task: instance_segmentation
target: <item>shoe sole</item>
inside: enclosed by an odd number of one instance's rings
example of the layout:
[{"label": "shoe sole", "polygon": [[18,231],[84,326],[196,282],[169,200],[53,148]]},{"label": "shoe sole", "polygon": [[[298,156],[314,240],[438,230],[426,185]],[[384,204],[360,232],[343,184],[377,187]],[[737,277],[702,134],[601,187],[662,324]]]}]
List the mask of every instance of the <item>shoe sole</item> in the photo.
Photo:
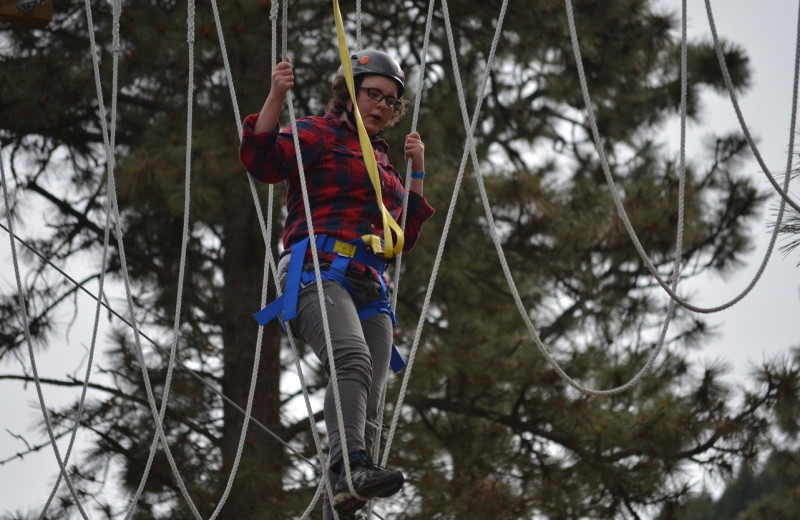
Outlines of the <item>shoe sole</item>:
[{"label": "shoe sole", "polygon": [[[400,491],[405,481],[402,475],[399,479],[395,478],[387,479],[383,481],[378,481],[366,486],[360,490],[360,494],[366,498],[385,498],[391,496]],[[350,512],[355,511],[363,507],[367,503],[353,496],[347,489],[347,491],[336,495],[333,500],[333,507],[339,512]]]},{"label": "shoe sole", "polygon": [[367,503],[358,499],[348,492],[346,492],[335,496],[333,500],[333,508],[339,513],[353,513],[366,505]]}]

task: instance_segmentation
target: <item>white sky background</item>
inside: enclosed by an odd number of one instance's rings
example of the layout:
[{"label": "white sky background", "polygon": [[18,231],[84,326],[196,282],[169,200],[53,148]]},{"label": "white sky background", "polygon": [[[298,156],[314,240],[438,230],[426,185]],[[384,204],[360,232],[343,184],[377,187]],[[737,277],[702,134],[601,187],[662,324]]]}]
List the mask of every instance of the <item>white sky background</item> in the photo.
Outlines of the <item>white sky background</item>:
[{"label": "white sky background", "polygon": [[[776,177],[785,168],[791,103],[797,14],[797,3],[784,0],[727,0],[723,1],[712,2],[717,28],[721,37],[737,42],[747,49],[753,72],[753,86],[738,102],[766,163]],[[741,380],[755,364],[800,345],[800,330],[795,323],[800,312],[800,250],[786,258],[775,252],[760,282],[744,300],[728,310],[711,316],[708,320],[719,327],[720,336],[694,355],[703,360],[725,359],[733,365],[733,379]],[[51,448],[45,448],[40,454],[0,467],[0,515],[26,509],[45,500],[58,470]],[[764,256],[769,239],[769,223],[778,197],[773,197],[752,230],[758,238],[755,249],[748,257],[748,265],[726,279],[705,279],[683,286],[682,295],[690,291],[692,303],[706,307],[715,306],[728,301],[740,293],[754,276]],[[6,459],[25,447],[8,432],[26,433],[41,420],[34,386],[0,381],[0,459]],[[59,377],[70,374],[82,379],[93,317],[93,303],[86,297],[81,297],[83,327],[74,326],[65,342],[37,355],[41,375]],[[704,108],[700,124],[688,127],[687,158],[697,157],[702,150],[701,142],[713,131],[721,135],[739,127],[728,97],[708,92],[703,97]],[[703,0],[690,0],[688,25],[691,38],[710,34]],[[14,283],[12,264],[8,258],[8,236],[2,232],[0,243],[3,265],[0,280],[4,287]],[[764,192],[772,189],[754,159],[745,163],[743,171],[753,175]],[[676,121],[664,129],[663,139],[670,143],[670,150],[678,151],[679,127]],[[60,396],[73,394],[45,387],[45,397],[51,405]],[[681,0],[660,0],[665,7],[680,14]],[[0,373],[8,373],[8,365],[0,368]],[[62,454],[67,444],[61,443]]]}]

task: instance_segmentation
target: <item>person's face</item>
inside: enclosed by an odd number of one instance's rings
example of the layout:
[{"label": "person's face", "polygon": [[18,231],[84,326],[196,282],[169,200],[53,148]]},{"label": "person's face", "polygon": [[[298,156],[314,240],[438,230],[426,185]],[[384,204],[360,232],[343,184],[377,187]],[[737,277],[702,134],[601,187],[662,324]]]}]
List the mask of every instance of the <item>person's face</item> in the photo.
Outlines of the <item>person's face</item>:
[{"label": "person's face", "polygon": [[[398,88],[396,83],[388,77],[377,75],[368,75],[363,78],[362,83],[357,93],[356,101],[367,133],[371,136],[378,134],[386,125],[394,114],[393,102],[397,100]],[[376,101],[376,97],[381,100]]]}]

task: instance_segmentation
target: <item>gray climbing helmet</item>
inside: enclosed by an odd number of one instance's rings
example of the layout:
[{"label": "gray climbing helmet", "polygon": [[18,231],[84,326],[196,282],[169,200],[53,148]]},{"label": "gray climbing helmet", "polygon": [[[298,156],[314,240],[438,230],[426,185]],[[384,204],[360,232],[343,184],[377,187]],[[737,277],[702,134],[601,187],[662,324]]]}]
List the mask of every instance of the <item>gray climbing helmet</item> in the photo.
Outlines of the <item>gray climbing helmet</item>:
[{"label": "gray climbing helmet", "polygon": [[[358,79],[361,76],[373,74],[387,77],[395,81],[398,86],[398,98],[402,97],[404,91],[405,75],[396,60],[386,53],[382,51],[373,49],[367,49],[351,54],[351,63],[354,79]],[[340,65],[336,75],[343,75],[343,69]]]}]

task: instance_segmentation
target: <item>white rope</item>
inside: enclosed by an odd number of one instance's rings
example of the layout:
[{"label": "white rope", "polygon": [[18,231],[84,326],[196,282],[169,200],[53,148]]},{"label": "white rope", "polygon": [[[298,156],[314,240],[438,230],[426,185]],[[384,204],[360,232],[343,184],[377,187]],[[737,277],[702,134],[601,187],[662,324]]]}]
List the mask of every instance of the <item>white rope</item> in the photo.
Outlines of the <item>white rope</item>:
[{"label": "white rope", "polygon": [[[179,326],[187,242],[189,235],[188,231],[190,168],[193,88],[194,0],[188,2],[188,35],[190,66],[189,64],[186,167],[184,222],[178,287],[173,342],[159,411],[156,406],[143,353],[134,311],[131,287],[125,258],[115,185],[115,176],[110,172],[108,189],[116,216],[116,230],[122,270],[134,334],[137,358],[140,363],[150,408],[155,421],[156,431],[148,454],[148,458],[137,490],[129,503],[125,516],[126,520],[133,515],[149,475],[154,457],[160,440],[169,465],[181,492],[193,514],[198,520],[202,519],[186,488],[173,457],[163,430],[163,421],[168,403],[169,393],[174,366],[175,352],[177,348],[177,330]],[[114,2],[114,19],[113,30],[115,43],[114,48],[116,55],[119,51],[119,22],[121,7],[119,0]],[[112,92],[112,117],[116,117],[116,107],[117,83],[115,77]],[[99,69],[95,63],[99,106],[104,107],[99,78]],[[110,162],[114,162],[113,141],[107,151]],[[92,11],[87,0],[87,12]]]},{"label": "white rope", "polygon": [[[264,273],[262,289],[262,307],[266,302],[266,287],[268,286],[269,272],[272,272],[277,294],[281,293],[276,265],[272,253],[271,235],[273,214],[274,188],[270,183],[268,187],[268,214],[266,220],[263,216],[256,188],[252,177],[248,175],[248,180],[264,242],[266,251]],[[287,336],[294,356],[312,432],[320,461],[324,461],[325,457],[321,449],[322,444],[316,424],[313,419],[314,415],[305,381],[299,361],[300,356],[296,347],[290,325],[287,323]],[[236,114],[237,134],[241,140],[241,126],[237,100],[233,86],[234,85],[225,47],[225,41],[215,0],[212,4],[214,11],[214,16],[223,57],[227,80],[230,87],[231,100]],[[278,2],[272,2],[270,10],[272,50],[271,64],[276,63]],[[297,452],[294,448],[278,437],[272,434],[274,438],[301,458],[319,473],[323,475],[328,491],[332,494],[327,474],[322,468],[323,464],[317,466]],[[288,55],[287,48],[287,33],[285,29],[288,25],[287,16],[288,1],[283,4],[283,11],[282,56]],[[318,497],[315,497],[301,518],[307,518],[314,506]],[[263,328],[259,328],[257,344],[260,346],[262,340]],[[241,456],[241,444],[237,451],[237,461]]]},{"label": "white rope", "polygon": [[[422,96],[424,89],[425,74],[435,2],[435,0],[430,0],[426,20],[422,53],[421,52],[422,59],[419,69],[416,91],[416,98],[414,104],[410,133],[415,132],[417,128]],[[409,158],[406,165],[406,181],[401,216],[401,229],[405,231],[407,216],[407,211],[410,188],[411,172],[412,160]],[[396,312],[400,274],[402,263],[403,255],[398,255],[395,263],[393,285],[394,290],[391,299],[391,308]]]},{"label": "white rope", "polygon": [[[727,89],[738,120],[748,143],[767,178],[781,198],[800,213],[800,205],[793,201],[788,193],[788,182],[784,184],[783,190],[777,182],[766,165],[750,132],[741,111],[725,60],[723,51],[718,36],[710,2],[709,0],[705,0],[707,15],[714,43],[717,56]],[[795,151],[790,147],[787,153],[791,156]],[[788,179],[791,170],[787,168],[786,176]],[[776,229],[780,227],[779,220],[775,227]],[[800,59],[796,56],[796,62]],[[792,131],[792,138],[794,134]]]},{"label": "white rope", "polygon": [[[255,184],[251,176],[247,176],[266,250],[264,281],[262,288],[268,286],[269,272],[272,273],[277,293],[281,292],[276,265],[272,253],[272,227],[274,200],[274,185],[268,185],[268,208],[266,220],[263,215]],[[241,140],[242,135],[238,104],[226,49],[225,41],[216,1],[212,3],[217,31],[223,58],[227,81],[230,88],[231,99],[236,116],[237,134]],[[271,2],[270,12],[271,30],[271,64],[277,63],[277,44],[276,39],[279,2]],[[311,429],[317,445],[320,445],[319,434],[313,419],[313,413],[306,385],[303,383],[304,396],[311,423]],[[318,472],[321,472],[320,468],[301,454],[294,448],[263,426],[273,437]],[[287,323],[288,338],[290,346],[297,360],[299,356],[289,325]],[[287,24],[287,2],[283,5],[284,28]],[[284,29],[282,44],[286,56],[287,35]],[[266,304],[266,291],[262,290],[262,306]],[[262,330],[260,327],[257,345],[261,345],[262,337]],[[296,363],[301,381],[303,377],[299,362]],[[251,416],[250,420],[257,422]]]},{"label": "white rope", "polygon": [[[289,344],[295,361],[295,365],[303,394],[306,409],[318,459],[320,463],[319,467],[315,468],[321,476],[320,485],[317,492],[302,515],[301,520],[308,518],[317,503],[323,488],[330,498],[332,504],[333,491],[327,468],[327,458],[324,453],[318,427],[315,421],[307,385],[300,362],[300,355],[295,343],[294,334],[290,323],[286,323],[286,328]],[[281,56],[288,57],[288,1],[282,5],[282,23]],[[276,48],[276,39],[277,1],[271,14],[272,26],[272,57],[271,66],[277,63]],[[275,285],[277,295],[282,293],[277,271],[272,256],[271,244],[267,243],[267,257],[274,274]],[[292,128],[295,141],[295,148],[299,161],[300,153],[296,140],[296,122],[294,122]],[[270,204],[272,203],[273,184],[269,184]],[[338,514],[334,509],[334,519],[339,520]],[[287,98],[289,106],[291,107],[291,99]],[[319,281],[319,270],[316,274]],[[248,176],[252,185],[252,178]]]},{"label": "white rope", "polygon": [[20,275],[18,261],[13,234],[13,219],[7,186],[7,182],[2,158],[0,155],[0,177],[2,177],[2,186],[7,216],[11,250],[18,293],[18,299],[19,313],[23,322],[23,328],[34,377],[34,381],[41,410],[50,442],[61,472],[79,511],[84,520],[89,518],[81,505],[76,491],[68,475],[65,463],[62,459],[57,445],[49,413],[46,406],[36,363],[30,332],[30,326],[27,314],[27,307]]},{"label": "white rope", "polygon": [[[724,310],[734,305],[740,301],[749,293],[759,280],[765,268],[774,246],[779,224],[775,226],[772,239],[762,264],[752,281],[737,297],[719,306],[704,308],[693,305],[681,298],[664,280],[657,271],[649,257],[643,248],[625,210],[607,161],[595,119],[581,58],[577,34],[575,27],[571,0],[565,0],[570,32],[577,65],[581,89],[586,107],[587,116],[595,143],[601,162],[602,168],[618,213],[629,236],[640,257],[648,270],[662,288],[679,304],[689,310],[699,313],[712,313]],[[797,100],[797,89],[795,88],[793,99],[792,129],[790,133],[790,143],[793,143],[795,122],[795,108]],[[795,67],[795,84],[797,84],[797,62],[800,58],[800,46]],[[787,173],[785,184],[788,189],[789,176]],[[791,162],[791,147],[789,154]]]},{"label": "white rope", "polygon": [[[563,380],[581,393],[597,396],[614,395],[625,391],[635,385],[651,368],[660,350],[668,330],[669,324],[674,314],[674,302],[670,301],[666,318],[662,327],[661,335],[656,347],[650,355],[646,364],[629,382],[616,388],[608,390],[601,390],[591,389],[580,384],[570,377],[552,356],[548,349],[542,342],[530,319],[509,269],[496,228],[480,170],[480,164],[473,144],[470,150],[475,175],[488,223],[490,234],[499,258],[503,272],[519,313],[535,343],[545,359]],[[456,80],[459,91],[459,100],[465,127],[470,123],[467,117],[462,87],[455,57],[455,48],[451,31],[448,31],[448,39],[453,60]],[[676,253],[675,267],[672,277],[673,284],[677,284],[680,262],[682,238],[682,225],[679,225]],[[679,222],[682,224],[683,202],[679,199]],[[685,106],[685,90],[682,90],[682,106]],[[682,64],[686,63],[686,55],[682,52]],[[683,172],[685,162],[681,160],[681,167]],[[681,192],[683,189],[683,179],[681,179]],[[449,27],[449,19],[445,19]]]},{"label": "white rope", "polygon": [[[103,307],[101,298],[104,290],[108,255],[111,224],[111,206],[106,203],[104,234],[101,265],[95,309],[95,314],[92,327],[92,332],[86,369],[81,392],[75,417],[75,425],[72,429],[68,446],[64,459],[65,467],[69,461],[85,406],[85,402],[96,350],[100,316],[100,312]],[[60,472],[40,514],[39,519],[44,518],[57,492],[64,474]],[[112,70],[118,71],[119,41],[117,37],[113,42],[114,51],[113,56]],[[111,128],[112,144],[115,139],[116,127],[116,117],[112,115]],[[13,242],[15,235],[9,230]],[[113,79],[117,81],[117,75],[113,74]],[[115,14],[118,6],[114,4]],[[115,85],[112,89],[117,90]]]},{"label": "white rope", "polygon": [[[272,270],[277,293],[281,293],[277,270],[272,254],[271,239],[273,204],[273,185],[269,185],[268,215],[266,221],[261,213],[256,190],[252,178],[248,176],[256,207],[259,221],[264,237],[266,249],[264,273],[262,289],[262,306],[266,304],[266,288],[268,284],[270,268]],[[296,347],[290,324],[286,324],[289,343],[294,356],[312,432],[320,461],[324,461],[325,457],[321,449],[322,444],[316,424],[313,419],[314,415],[301,365],[299,361],[300,356]],[[231,87],[231,97],[235,108],[237,104],[232,77],[225,50],[223,34],[215,1],[212,3],[225,65],[228,82]],[[278,1],[271,4],[270,17],[272,28],[272,64],[277,62],[276,49],[277,19]],[[283,55],[287,56],[287,11],[288,1],[283,4],[283,25],[284,29],[282,39]],[[326,485],[328,493],[332,495],[332,491],[327,473],[323,468],[324,462],[317,468],[309,460],[304,459],[324,476],[320,483]],[[300,518],[306,518],[310,515],[319,497],[319,489],[311,503]],[[240,458],[243,444],[241,440],[236,455],[237,465]],[[263,327],[260,327],[258,333],[258,346],[262,343]],[[237,128],[241,139],[241,134],[237,107]],[[248,406],[252,399],[252,392],[248,402]],[[226,491],[226,496],[230,489],[230,485]],[[286,443],[281,440],[284,445],[290,447]],[[220,504],[216,512],[222,508]],[[254,366],[258,365],[257,359]]]},{"label": "white rope", "polygon": [[[492,68],[496,49],[502,30],[504,18],[507,10],[508,0],[504,0],[501,7],[496,26],[495,34],[487,60],[487,64],[481,81],[477,100],[471,124],[467,132],[464,151],[454,187],[431,274],[409,357],[408,363],[404,371],[404,375],[388,436],[382,464],[386,465],[402,407],[420,340],[423,326],[426,319],[435,282],[437,277],[460,189],[463,179],[469,150],[473,145],[473,138],[490,73]],[[442,4],[445,21],[449,18],[446,0],[442,0]],[[453,62],[455,67],[456,58],[454,54]]]},{"label": "white rope", "polygon": [[[316,423],[307,384],[305,378],[300,361],[301,357],[295,342],[295,337],[290,323],[286,323],[286,328],[289,345],[295,361],[295,366],[302,391],[307,415],[319,462],[319,466],[315,468],[321,477],[317,492],[302,515],[301,520],[308,519],[323,491],[327,493],[332,504],[333,492],[332,484],[330,480],[330,473],[327,469],[328,465],[328,459],[323,450],[323,443]],[[282,56],[288,57],[288,1],[282,5],[282,35],[281,42]],[[272,252],[270,247],[268,254],[274,274],[276,294],[282,293],[277,271],[272,258]],[[277,15],[271,17],[273,21],[272,59],[271,65],[277,63],[276,51],[277,47],[275,38],[276,32],[275,22]],[[270,196],[272,198],[273,185],[269,184]],[[338,513],[334,510],[334,519],[339,520]],[[275,7],[277,11],[277,2]]]},{"label": "white rope", "polygon": [[[245,413],[235,455],[223,493],[215,508],[209,520],[213,520],[218,517],[230,494],[240,463],[251,417],[263,341],[263,327],[258,327],[251,379],[249,388]],[[221,52],[227,76],[237,123],[237,130],[240,130],[239,115],[238,107],[231,77],[225,42],[221,28],[218,8],[216,0],[211,1],[217,29]],[[266,305],[269,271],[265,263],[262,285],[261,302],[262,306]],[[264,230],[267,244],[271,241],[271,226],[265,227],[263,223],[263,218],[259,213],[262,230]],[[269,211],[271,219],[273,197],[269,197]],[[251,187],[255,193],[254,187],[251,182]],[[237,133],[241,138],[241,130]],[[259,209],[261,205],[255,204]],[[266,249],[270,251],[269,244]]]},{"label": "white rope", "polygon": [[[346,478],[348,486],[352,495],[360,500],[367,501],[358,494],[353,487],[350,468],[349,454],[345,432],[336,370],[330,333],[330,327],[328,319],[316,243],[316,236],[314,231],[310,205],[305,177],[299,140],[297,133],[296,120],[293,103],[293,96],[291,91],[287,91],[286,100],[290,115],[291,127],[299,173],[299,177],[309,238],[309,249],[311,250],[315,276],[319,283],[315,284],[320,305],[320,316],[322,322],[328,357],[329,375],[334,396],[336,417],[339,430],[343,462],[346,472]],[[305,254],[304,252],[296,251],[292,254]]]},{"label": "white rope", "polygon": [[356,47],[357,51],[362,49],[362,0],[356,0]]},{"label": "white rope", "polygon": [[[102,262],[98,285],[98,296],[92,328],[92,332],[88,356],[86,362],[86,368],[77,410],[75,414],[75,424],[71,431],[69,443],[64,458],[64,466],[68,464],[80,424],[80,420],[83,414],[85,402],[96,350],[98,328],[99,330],[100,312],[102,308],[100,297],[103,293],[110,233],[110,215],[109,206],[106,205],[106,223],[104,231]],[[38,518],[44,518],[57,492],[64,474],[59,472],[55,483]],[[13,239],[14,235],[10,233]]]},{"label": "white rope", "polygon": [[[424,90],[425,75],[435,2],[435,0],[430,0],[426,20],[423,45],[421,54],[422,58],[418,74],[416,92],[410,132],[415,132],[417,128],[422,97]],[[377,415],[377,429],[373,449],[373,459],[378,461],[382,438],[380,434],[383,427],[383,417],[385,405],[386,384],[381,390]],[[411,177],[411,170],[412,160],[408,159],[406,166],[406,178],[401,217],[401,229],[405,231],[407,216]],[[397,303],[403,255],[397,255],[394,267],[393,289],[390,306],[397,316]]]},{"label": "white rope", "polygon": [[[53,269],[76,288],[97,302],[114,317],[121,321],[127,327],[132,328],[132,324],[116,310],[101,300],[73,277],[51,261],[42,253],[15,233],[10,233],[8,228],[0,222],[0,229],[8,232],[14,239]],[[229,406],[244,415],[246,411],[229,398],[190,367],[179,360],[175,360],[177,364],[190,375],[192,376],[209,391],[217,395]],[[277,441],[283,443],[286,448],[292,451],[295,456],[316,470],[316,465],[291,446],[287,444],[279,437],[261,422],[251,416],[250,422]],[[145,333],[140,331],[141,337],[162,353],[168,354],[168,350],[161,346]]]},{"label": "white rope", "polygon": [[[490,235],[495,246],[505,278],[520,315],[537,347],[545,359],[563,380],[578,391],[587,395],[600,396],[616,395],[625,391],[636,385],[651,368],[660,352],[672,318],[674,316],[675,302],[670,300],[666,317],[663,323],[659,339],[645,364],[631,380],[621,386],[607,390],[597,390],[586,387],[577,382],[567,374],[553,357],[549,350],[543,343],[531,321],[512,276],[497,232],[474,146],[470,150],[476,179],[489,226]],[[675,288],[679,279],[682,251],[684,203],[682,195],[679,200],[679,216],[674,269],[671,278],[671,282]],[[681,113],[685,123],[686,82],[686,66],[687,60],[684,16],[681,61],[682,76],[681,93]],[[459,99],[465,126],[468,122],[459,73],[453,58],[457,85],[459,89]],[[680,190],[681,196],[685,188],[685,155],[682,149],[680,165]],[[447,34],[451,52],[455,58],[455,47],[450,33]],[[682,127],[685,132],[685,124]]]},{"label": "white rope", "polygon": [[[342,455],[342,462],[345,469],[345,479],[351,494],[354,498],[367,502],[366,498],[357,493],[353,485],[346,437],[334,355],[333,350],[321,275],[310,203],[302,160],[302,153],[297,132],[297,123],[293,103],[293,95],[291,91],[287,91],[286,101],[289,111],[292,135],[294,144],[300,184],[308,230],[309,242],[315,274],[317,292],[320,308],[320,316],[322,323],[328,357],[329,376],[333,392],[337,424],[339,430]],[[305,252],[296,252],[292,254],[305,254]],[[327,480],[327,472],[323,472]]]}]

